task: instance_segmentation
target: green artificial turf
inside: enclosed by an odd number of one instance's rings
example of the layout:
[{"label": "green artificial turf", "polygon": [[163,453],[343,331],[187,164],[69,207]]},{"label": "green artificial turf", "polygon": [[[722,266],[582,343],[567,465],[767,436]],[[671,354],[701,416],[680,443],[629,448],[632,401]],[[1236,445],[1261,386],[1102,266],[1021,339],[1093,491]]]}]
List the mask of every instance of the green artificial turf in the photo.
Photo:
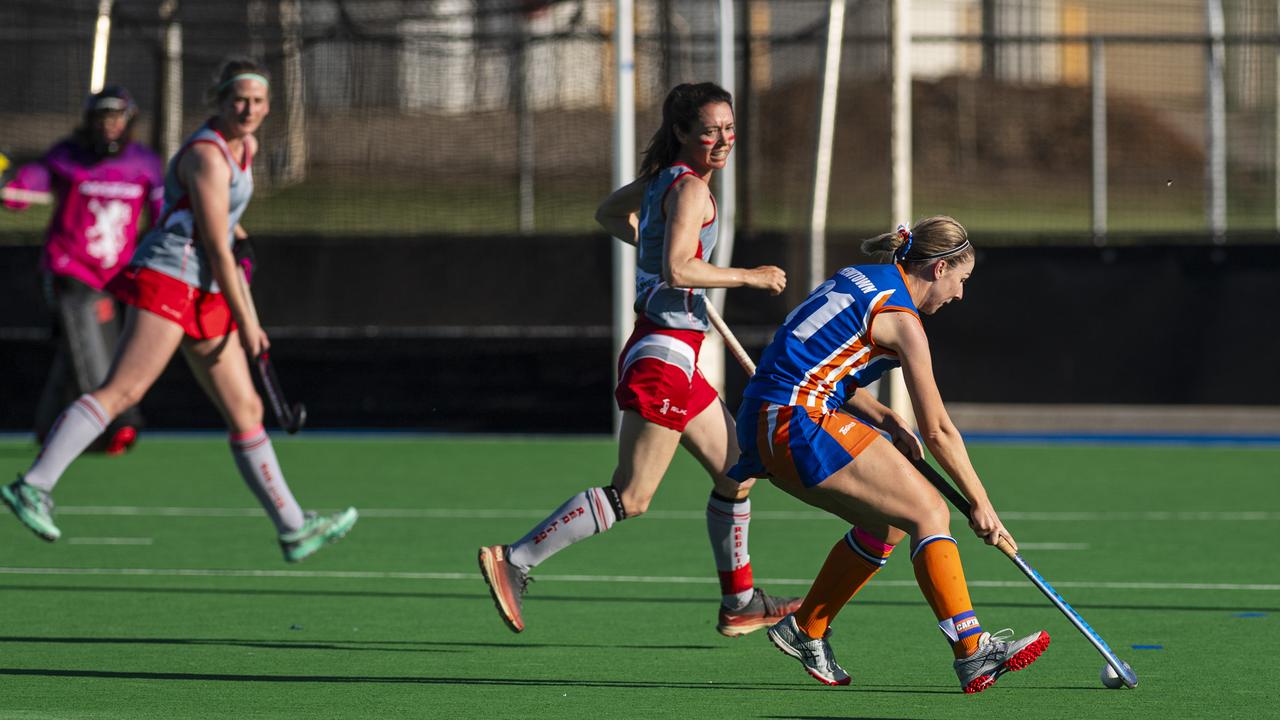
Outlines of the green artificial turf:
[{"label": "green artificial turf", "polygon": [[[0,520],[0,718],[376,717],[579,718],[1216,718],[1265,716],[1280,693],[1271,653],[1280,641],[1280,568],[1275,547],[1280,527],[1280,449],[975,444],[971,452],[998,509],[1032,563],[1140,674],[1137,690],[1109,691],[1099,685],[1100,656],[998,551],[983,546],[956,516],[952,532],[958,537],[976,610],[985,628],[1048,629],[1054,641],[1040,661],[975,697],[960,694],[946,645],[917,589],[905,547],[836,620],[832,647],[854,679],[848,688],[821,687],[759,634],[729,640],[714,632],[718,594],[702,516],[709,482],[693,460],[680,455],[646,516],[569,549],[538,568],[525,606],[526,632],[514,636],[499,620],[474,564],[478,545],[513,541],[574,492],[607,483],[616,451],[610,440],[316,436],[275,439],[285,472],[304,507],[325,510],[355,504],[365,514],[347,539],[297,566],[283,563],[270,526],[239,479],[221,437],[145,437],[125,458],[84,457],[73,465],[56,491],[62,540],[45,545],[5,513]],[[762,484],[752,496],[751,555],[758,583],[775,593],[800,595],[845,526]],[[0,441],[0,457],[11,472],[25,468],[35,450],[27,441]]]}]

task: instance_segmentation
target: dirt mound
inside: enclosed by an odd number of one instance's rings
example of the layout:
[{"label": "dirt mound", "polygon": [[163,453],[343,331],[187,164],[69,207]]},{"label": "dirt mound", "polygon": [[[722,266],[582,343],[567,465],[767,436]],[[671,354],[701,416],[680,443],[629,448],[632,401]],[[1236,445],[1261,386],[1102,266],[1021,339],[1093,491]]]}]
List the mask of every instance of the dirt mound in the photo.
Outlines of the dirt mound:
[{"label": "dirt mound", "polygon": [[[913,82],[913,151],[916,177],[938,179],[980,176],[989,182],[1016,181],[1031,176],[1087,177],[1090,171],[1091,125],[1090,91],[1087,87],[1014,85],[973,78],[950,77],[933,82]],[[1128,179],[1193,178],[1202,172],[1203,152],[1155,108],[1134,98],[1113,95],[1108,98],[1108,165]],[[842,82],[838,110],[833,184],[857,187],[869,176],[883,183],[888,176],[890,146],[889,85],[887,81]],[[754,149],[761,153],[763,165],[780,168],[807,167],[812,156],[817,119],[817,79],[764,91],[756,99],[759,110]]]}]

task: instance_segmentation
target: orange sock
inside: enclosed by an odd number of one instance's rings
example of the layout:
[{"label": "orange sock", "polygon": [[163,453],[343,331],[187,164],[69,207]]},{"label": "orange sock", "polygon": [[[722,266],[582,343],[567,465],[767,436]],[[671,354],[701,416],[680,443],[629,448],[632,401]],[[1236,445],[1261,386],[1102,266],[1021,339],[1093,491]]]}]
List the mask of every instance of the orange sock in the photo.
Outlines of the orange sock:
[{"label": "orange sock", "polygon": [[956,658],[966,657],[976,651],[982,629],[974,613],[955,539],[946,535],[933,535],[922,539],[913,552],[912,559],[918,584],[939,621],[939,625],[950,641]]},{"label": "orange sock", "polygon": [[853,527],[832,549],[800,607],[794,614],[797,626],[811,638],[822,638],[834,617],[886,562],[894,547],[861,530]]}]

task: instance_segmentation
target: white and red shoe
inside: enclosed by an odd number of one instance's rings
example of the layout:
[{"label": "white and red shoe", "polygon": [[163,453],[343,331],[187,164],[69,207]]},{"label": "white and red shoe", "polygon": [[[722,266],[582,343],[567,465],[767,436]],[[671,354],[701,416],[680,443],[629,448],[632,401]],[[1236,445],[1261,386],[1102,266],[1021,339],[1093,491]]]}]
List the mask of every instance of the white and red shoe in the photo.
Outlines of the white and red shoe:
[{"label": "white and red shoe", "polygon": [[991,686],[1004,673],[1023,669],[1035,661],[1051,643],[1048,632],[1041,631],[1017,640],[1010,640],[1013,634],[1011,629],[1006,628],[993,635],[985,632],[980,636],[978,649],[969,657],[955,660],[954,667],[964,692],[970,694],[981,692]]},{"label": "white and red shoe", "polygon": [[482,575],[489,588],[496,607],[504,623],[515,633],[523,632],[524,626],[522,615],[522,600],[530,579],[527,573],[510,564],[506,559],[507,547],[500,545],[480,547],[478,560]]}]

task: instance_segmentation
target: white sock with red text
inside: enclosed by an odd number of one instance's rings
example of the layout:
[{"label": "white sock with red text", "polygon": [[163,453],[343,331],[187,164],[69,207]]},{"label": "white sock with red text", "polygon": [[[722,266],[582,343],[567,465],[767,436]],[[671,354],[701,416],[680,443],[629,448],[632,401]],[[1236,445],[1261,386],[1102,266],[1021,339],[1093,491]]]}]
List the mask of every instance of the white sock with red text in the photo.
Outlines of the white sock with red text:
[{"label": "white sock with red text", "polygon": [[740,610],[748,604],[754,593],[754,587],[748,547],[748,530],[750,519],[750,500],[734,501],[712,491],[706,510],[707,529],[719,577],[722,594],[722,605],[731,610]]},{"label": "white sock with red text", "polygon": [[65,470],[104,430],[111,419],[105,410],[91,394],[84,394],[67,407],[55,421],[48,435],[44,446],[23,478],[27,484],[50,493]]},{"label": "white sock with red text", "polygon": [[508,562],[520,569],[527,571],[573,543],[608,530],[617,522],[619,513],[614,510],[622,506],[616,492],[611,486],[604,488],[591,488],[572,497],[522,538],[509,546],[507,556]]},{"label": "white sock with red text", "polygon": [[269,438],[263,427],[259,426],[255,431],[230,435],[230,447],[238,469],[245,482],[253,492],[281,534],[294,531],[300,528],[304,522],[303,512],[288,487]]}]

